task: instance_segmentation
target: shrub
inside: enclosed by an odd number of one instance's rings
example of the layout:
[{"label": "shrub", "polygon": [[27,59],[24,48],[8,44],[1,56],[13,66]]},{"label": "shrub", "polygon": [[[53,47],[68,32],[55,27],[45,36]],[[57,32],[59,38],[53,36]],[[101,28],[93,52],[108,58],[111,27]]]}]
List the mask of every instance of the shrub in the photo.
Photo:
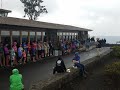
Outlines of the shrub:
[{"label": "shrub", "polygon": [[115,58],[116,57],[120,58],[120,46],[113,46],[112,48],[113,50],[112,54]]},{"label": "shrub", "polygon": [[107,85],[115,87],[119,87],[120,79],[120,62],[115,62],[109,65],[105,66],[105,76],[106,76],[105,80]]},{"label": "shrub", "polygon": [[120,62],[115,62],[111,64],[106,66],[105,69],[105,73],[108,75],[120,75]]},{"label": "shrub", "polygon": [[108,82],[106,83],[108,83],[115,86],[119,86],[120,80],[120,60],[119,62],[115,62],[109,65],[105,66],[105,75],[108,80]]}]

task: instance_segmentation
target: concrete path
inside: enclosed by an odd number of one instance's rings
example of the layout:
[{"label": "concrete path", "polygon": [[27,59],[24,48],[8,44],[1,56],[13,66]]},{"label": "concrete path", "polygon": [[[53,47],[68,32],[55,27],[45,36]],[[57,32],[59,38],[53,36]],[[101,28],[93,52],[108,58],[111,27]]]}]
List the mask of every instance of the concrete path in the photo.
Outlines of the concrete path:
[{"label": "concrete path", "polygon": [[[20,72],[23,76],[25,88],[25,90],[29,90],[30,85],[34,82],[47,79],[54,74],[52,74],[52,73],[54,65],[55,65],[55,60],[56,62],[57,58],[53,58],[53,59],[46,60],[43,62],[30,63],[23,66],[16,67],[20,70]],[[11,70],[13,69],[1,69],[0,72],[0,90],[9,90],[9,77],[11,74]],[[97,56],[97,50],[95,49],[92,50],[87,52],[84,52],[80,53],[81,58],[81,62],[82,62],[93,57]],[[70,55],[64,56],[62,57],[65,63],[67,68],[72,66],[73,65],[72,60],[72,59],[74,56],[74,54],[72,54]],[[107,47],[103,47],[102,49],[101,47],[100,53],[103,53],[111,49]]]}]

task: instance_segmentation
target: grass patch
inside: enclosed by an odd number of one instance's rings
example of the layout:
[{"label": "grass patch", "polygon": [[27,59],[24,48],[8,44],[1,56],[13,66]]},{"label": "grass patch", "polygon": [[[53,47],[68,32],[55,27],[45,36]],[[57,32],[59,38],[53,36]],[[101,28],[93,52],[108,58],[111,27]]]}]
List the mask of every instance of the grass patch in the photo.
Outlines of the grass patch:
[{"label": "grass patch", "polygon": [[116,62],[114,62],[111,64],[105,66],[105,75],[106,79],[105,80],[107,85],[109,85],[111,87],[120,87],[119,82],[120,84],[120,61]]}]

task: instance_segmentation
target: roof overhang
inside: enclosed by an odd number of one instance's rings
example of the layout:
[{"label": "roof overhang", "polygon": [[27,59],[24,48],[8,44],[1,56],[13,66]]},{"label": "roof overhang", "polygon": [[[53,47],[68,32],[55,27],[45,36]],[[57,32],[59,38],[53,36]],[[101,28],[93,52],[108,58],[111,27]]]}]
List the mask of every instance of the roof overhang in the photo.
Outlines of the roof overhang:
[{"label": "roof overhang", "polygon": [[87,29],[73,26],[69,25],[58,24],[45,22],[36,21],[23,19],[16,18],[6,17],[0,17],[0,24],[9,25],[24,26],[29,27],[44,28],[50,29],[63,30],[67,30],[65,31],[70,30],[68,31],[72,30],[73,32],[73,30],[78,31],[93,31],[91,29]]},{"label": "roof overhang", "polygon": [[12,11],[4,9],[0,9],[0,14],[1,12],[6,13],[10,13]]}]

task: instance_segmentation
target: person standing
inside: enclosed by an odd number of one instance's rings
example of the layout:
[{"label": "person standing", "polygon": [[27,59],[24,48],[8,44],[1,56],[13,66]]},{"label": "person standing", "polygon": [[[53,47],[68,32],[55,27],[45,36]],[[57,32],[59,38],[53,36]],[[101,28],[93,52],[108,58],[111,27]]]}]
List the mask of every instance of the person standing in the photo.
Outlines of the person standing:
[{"label": "person standing", "polygon": [[18,49],[18,59],[20,60],[18,60],[21,65],[22,63],[22,53],[23,49],[21,43]]},{"label": "person standing", "polygon": [[42,47],[40,42],[39,41],[37,45],[38,51],[38,58],[41,59],[41,49]]},{"label": "person standing", "polygon": [[100,56],[101,46],[101,41],[98,37],[97,42],[97,55]]},{"label": "person standing", "polygon": [[27,54],[26,56],[26,52],[27,51],[23,50],[22,54],[24,62],[25,65],[26,63],[26,58]]},{"label": "person standing", "polygon": [[34,43],[32,43],[31,51],[32,57],[33,62],[36,62],[35,58],[36,54],[36,50],[34,46]]},{"label": "person standing", "polygon": [[50,57],[52,53],[53,56],[53,46],[51,40],[49,43],[49,55]]},{"label": "person standing", "polygon": [[9,63],[10,59],[10,55],[8,47],[8,45],[7,43],[4,47],[4,52],[5,56],[6,66],[10,66]]},{"label": "person standing", "polygon": [[27,53],[27,62],[31,61],[31,57],[29,51]]},{"label": "person standing", "polygon": [[11,66],[17,65],[17,63],[15,57],[16,56],[13,46],[10,51],[10,54]]},{"label": "person standing", "polygon": [[0,43],[0,65],[1,67],[5,65],[5,64],[4,61],[5,63],[4,58],[4,52],[2,43]]},{"label": "person standing", "polygon": [[44,42],[44,46],[45,52],[45,57],[47,57],[47,52],[48,54],[47,49],[47,44],[48,43]]},{"label": "person standing", "polygon": [[23,90],[24,88],[24,84],[23,86],[22,79],[23,79],[21,74],[19,74],[19,70],[17,69],[13,69],[12,71],[12,75],[10,77],[10,90]]}]

